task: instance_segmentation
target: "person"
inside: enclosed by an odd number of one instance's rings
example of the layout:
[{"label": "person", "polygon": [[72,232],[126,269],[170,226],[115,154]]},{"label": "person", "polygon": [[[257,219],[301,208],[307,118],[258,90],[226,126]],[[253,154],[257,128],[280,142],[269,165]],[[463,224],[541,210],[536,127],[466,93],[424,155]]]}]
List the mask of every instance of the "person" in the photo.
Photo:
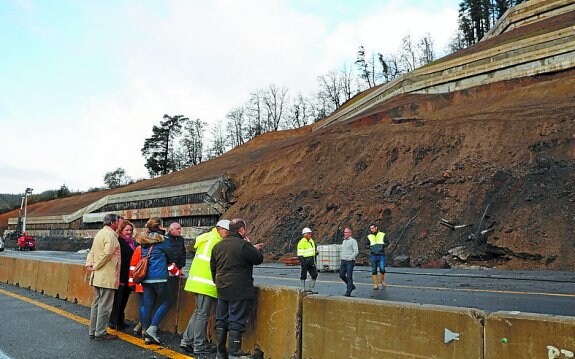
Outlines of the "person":
[{"label": "person", "polygon": [[[262,244],[253,244],[245,240],[247,236],[246,224],[244,220],[237,218],[230,221],[228,234],[217,244],[213,248],[210,263],[211,270],[217,290],[218,296],[216,311],[216,329],[217,351],[216,358],[221,359],[225,358],[237,359],[244,355],[241,350],[242,336],[245,330],[251,306],[256,294],[253,276],[253,266],[263,263]],[[226,342],[229,333],[229,341],[228,350],[226,350]]]},{"label": "person", "polygon": [[341,258],[341,262],[339,270],[339,276],[346,285],[346,289],[345,296],[350,297],[353,290],[357,289],[356,288],[353,282],[353,271],[355,264],[355,259],[359,253],[357,241],[352,237],[352,230],[348,227],[346,227],[343,232],[344,236],[344,240],[343,240],[340,254]]},{"label": "person", "polygon": [[181,236],[182,228],[180,224],[176,222],[170,224],[166,238],[169,241],[172,248],[174,263],[181,271],[183,269],[186,263],[186,251],[184,238]]},{"label": "person", "polygon": [[[135,249],[131,258],[130,262],[129,281],[128,279],[129,285],[136,294],[137,298],[138,308],[138,313],[143,313],[144,310],[143,305],[143,287],[141,283],[134,283],[133,278],[133,272],[141,258],[141,251],[142,247],[138,245]],[[137,336],[142,336],[142,323],[140,319],[133,329],[133,333]]]},{"label": "person", "polygon": [[376,224],[371,224],[369,227],[370,233],[367,237],[366,245],[370,250],[370,261],[373,281],[374,285],[373,289],[378,291],[378,267],[379,269],[381,288],[386,288],[385,277],[385,249],[389,244],[388,240],[385,237],[385,233],[379,231]]},{"label": "person", "polygon": [[125,321],[125,310],[131,290],[128,284],[129,280],[130,261],[132,257],[135,247],[135,242],[133,235],[134,227],[132,223],[126,220],[121,220],[117,230],[118,237],[118,241],[120,245],[121,260],[119,286],[115,293],[112,312],[110,318],[109,327],[113,329],[122,330],[130,326]]},{"label": "person", "polygon": [[90,250],[88,254],[85,266],[90,273],[89,283],[94,289],[94,295],[90,313],[89,335],[90,339],[101,340],[110,340],[117,339],[119,336],[107,332],[107,328],[109,321],[113,305],[115,291],[119,285],[120,267],[121,263],[120,250],[120,245],[117,239],[116,231],[120,222],[119,217],[115,214],[109,213],[104,216],[103,221],[104,226],[96,235],[94,239]]},{"label": "person", "polygon": [[[153,344],[164,345],[158,336],[158,327],[161,321],[167,313],[171,305],[170,294],[168,284],[168,264],[173,262],[173,256],[171,246],[169,241],[165,240],[165,231],[162,227],[162,220],[158,217],[152,217],[146,223],[145,228],[147,229],[146,233],[140,233],[136,236],[136,240],[141,246],[141,256],[144,257],[150,253],[149,264],[146,277],[142,282],[143,288],[143,303],[140,307],[140,318],[143,334],[146,344]],[[157,304],[156,310],[154,311],[155,304]]]},{"label": "person", "polygon": [[[318,274],[316,263],[317,252],[315,243],[312,237],[312,230],[307,227],[302,230],[303,236],[298,243],[297,248],[297,255],[300,261],[301,269],[300,279],[302,287],[306,292],[316,293],[314,290]],[[308,290],[306,289],[305,282],[306,282],[308,271],[311,277],[311,282]]]},{"label": "person", "polygon": [[217,303],[217,291],[215,283],[214,284],[210,266],[211,256],[213,247],[223,239],[228,233],[230,220],[220,220],[212,230],[197,237],[195,241],[194,248],[195,255],[193,260],[191,266],[184,290],[194,293],[195,301],[195,309],[189,320],[186,330],[184,331],[180,345],[185,351],[194,354],[209,354],[215,352],[215,348],[207,341],[206,336],[208,321],[211,309]]}]

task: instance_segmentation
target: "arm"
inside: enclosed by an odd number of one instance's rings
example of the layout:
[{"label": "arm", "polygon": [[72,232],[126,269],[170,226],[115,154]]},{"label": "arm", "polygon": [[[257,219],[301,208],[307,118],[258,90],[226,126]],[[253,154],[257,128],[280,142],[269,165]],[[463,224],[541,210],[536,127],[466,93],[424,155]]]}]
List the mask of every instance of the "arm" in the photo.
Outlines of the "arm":
[{"label": "arm", "polygon": [[242,254],[245,259],[250,263],[253,265],[258,265],[262,263],[263,261],[263,256],[262,252],[255,247],[249,242],[245,241],[242,246]]},{"label": "arm", "polygon": [[355,260],[359,253],[357,241],[353,240],[352,245],[353,252],[350,259],[353,260]]}]

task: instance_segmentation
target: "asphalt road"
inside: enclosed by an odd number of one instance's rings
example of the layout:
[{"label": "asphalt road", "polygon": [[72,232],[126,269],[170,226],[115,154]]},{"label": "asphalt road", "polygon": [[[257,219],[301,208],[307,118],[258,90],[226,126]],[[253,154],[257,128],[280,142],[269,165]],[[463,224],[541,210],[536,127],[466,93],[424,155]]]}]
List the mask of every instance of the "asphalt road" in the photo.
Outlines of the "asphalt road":
[{"label": "asphalt road", "polygon": [[[355,297],[402,302],[476,308],[487,312],[504,311],[514,311],[556,315],[575,316],[575,274],[571,272],[479,270],[387,268],[386,280],[388,287],[384,290],[373,290],[371,275],[368,267],[355,267],[354,280],[358,289],[352,293]],[[285,266],[281,264],[263,264],[255,268],[254,277],[256,285],[279,285],[293,287],[300,287],[300,269],[296,266]],[[7,250],[1,255],[28,257],[44,260],[77,263],[83,263],[87,254],[49,251],[22,252]],[[320,294],[333,295],[343,295],[346,287],[335,272],[320,272],[316,289]]]}]

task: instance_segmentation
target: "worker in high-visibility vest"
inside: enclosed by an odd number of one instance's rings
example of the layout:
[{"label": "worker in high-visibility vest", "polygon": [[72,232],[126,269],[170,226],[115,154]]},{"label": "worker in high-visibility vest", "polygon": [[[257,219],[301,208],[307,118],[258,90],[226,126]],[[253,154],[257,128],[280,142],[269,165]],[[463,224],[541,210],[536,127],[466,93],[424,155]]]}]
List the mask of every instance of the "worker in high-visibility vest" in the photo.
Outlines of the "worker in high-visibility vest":
[{"label": "worker in high-visibility vest", "polygon": [[200,355],[207,354],[211,354],[216,352],[216,348],[207,341],[207,327],[211,309],[217,303],[217,290],[213,278],[210,266],[212,249],[218,243],[228,234],[230,220],[220,220],[212,230],[197,237],[195,241],[194,248],[195,253],[184,289],[186,291],[193,292],[195,297],[195,310],[188,322],[186,330],[184,331],[180,345],[186,352]]},{"label": "worker in high-visibility vest", "polygon": [[385,249],[389,244],[384,232],[380,232],[376,224],[371,224],[369,227],[370,233],[367,237],[366,245],[370,250],[370,261],[373,281],[374,285],[373,289],[375,290],[379,289],[377,276],[379,267],[380,283],[382,288],[386,288],[385,277]]},{"label": "worker in high-visibility vest", "polygon": [[[300,261],[301,269],[301,273],[300,277],[302,288],[307,292],[316,293],[314,290],[318,273],[316,263],[317,250],[316,249],[315,243],[312,237],[312,230],[306,227],[302,231],[302,237],[297,246],[297,255]],[[311,277],[311,282],[309,288],[306,289],[305,283],[308,271]]]}]

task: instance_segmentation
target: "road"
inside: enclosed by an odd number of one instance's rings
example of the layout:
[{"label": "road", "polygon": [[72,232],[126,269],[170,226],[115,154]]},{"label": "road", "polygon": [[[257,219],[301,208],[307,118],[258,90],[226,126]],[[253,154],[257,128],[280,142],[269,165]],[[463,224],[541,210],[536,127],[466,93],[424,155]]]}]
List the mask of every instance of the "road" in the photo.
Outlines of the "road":
[{"label": "road", "polygon": [[[511,311],[558,315],[575,316],[575,274],[570,272],[530,271],[472,270],[450,269],[387,268],[386,280],[388,287],[384,290],[373,290],[371,275],[368,267],[356,267],[353,278],[358,289],[352,293],[355,297],[402,302],[476,308],[487,312],[504,311]],[[279,285],[299,288],[299,267],[287,266],[280,264],[264,264],[255,268],[254,277],[256,285]],[[73,263],[83,263],[87,254],[49,251],[22,252],[6,250],[3,255],[33,258],[37,259]],[[333,295],[343,295],[345,287],[336,273],[321,272],[318,279],[317,290],[320,294]]]}]

